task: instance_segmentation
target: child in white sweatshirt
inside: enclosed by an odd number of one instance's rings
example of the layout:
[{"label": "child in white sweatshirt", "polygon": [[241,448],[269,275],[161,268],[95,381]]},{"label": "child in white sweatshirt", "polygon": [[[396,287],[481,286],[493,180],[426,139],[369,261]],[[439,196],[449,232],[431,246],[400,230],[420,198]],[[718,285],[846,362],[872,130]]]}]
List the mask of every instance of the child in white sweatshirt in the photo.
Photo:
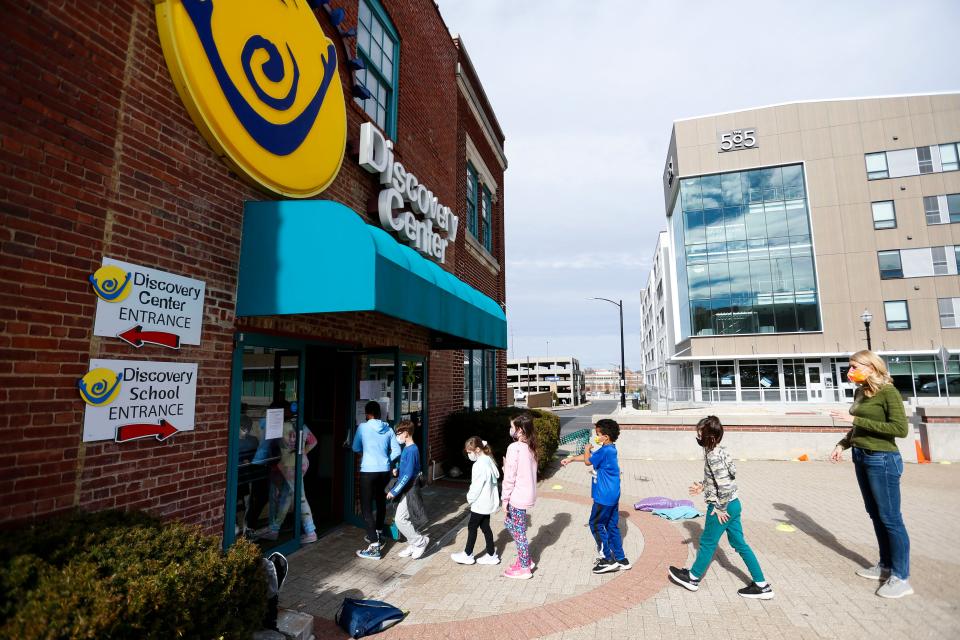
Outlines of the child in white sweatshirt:
[{"label": "child in white sweatshirt", "polygon": [[[451,554],[451,559],[460,564],[470,565],[474,563],[492,565],[498,564],[500,560],[495,551],[493,534],[490,525],[490,516],[498,510],[500,502],[498,487],[499,471],[491,455],[491,450],[487,442],[475,436],[466,441],[464,449],[467,456],[473,463],[471,484],[468,491],[467,500],[471,509],[466,545],[463,552]],[[473,553],[478,528],[483,532],[486,544],[485,554],[475,560]]]}]

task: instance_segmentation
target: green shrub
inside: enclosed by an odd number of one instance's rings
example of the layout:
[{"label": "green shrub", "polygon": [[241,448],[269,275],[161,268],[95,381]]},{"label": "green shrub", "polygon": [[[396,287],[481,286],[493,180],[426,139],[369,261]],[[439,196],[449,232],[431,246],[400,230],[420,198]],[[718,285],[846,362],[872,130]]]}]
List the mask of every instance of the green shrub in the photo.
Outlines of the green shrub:
[{"label": "green shrub", "polygon": [[41,639],[135,638],[139,639],[202,638],[245,638],[261,627],[266,601],[266,586],[259,548],[242,539],[224,553],[217,538],[203,535],[198,528],[176,523],[163,523],[145,514],[110,511],[92,514],[79,513],[18,531],[4,533],[0,541],[0,638]]},{"label": "green shrub", "polygon": [[[507,448],[512,441],[509,435],[509,424],[511,419],[528,410],[509,407],[498,407],[474,412],[462,411],[451,415],[448,419],[444,431],[445,446],[447,454],[447,466],[457,466],[463,469],[468,467],[469,463],[462,452],[465,441],[472,436],[478,436],[487,441],[491,447],[497,463],[501,466]],[[529,410],[533,414],[538,443],[538,473],[542,475],[552,459],[559,445],[560,419],[550,411]]]}]

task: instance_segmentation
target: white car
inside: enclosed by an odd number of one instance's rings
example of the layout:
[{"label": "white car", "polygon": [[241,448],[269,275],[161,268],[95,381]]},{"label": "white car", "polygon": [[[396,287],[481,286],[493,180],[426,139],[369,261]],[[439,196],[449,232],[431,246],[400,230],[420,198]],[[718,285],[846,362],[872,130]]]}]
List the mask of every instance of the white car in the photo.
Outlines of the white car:
[{"label": "white car", "polygon": [[526,401],[527,397],[527,393],[519,388],[514,388],[513,393],[514,398],[514,402],[522,402]]}]

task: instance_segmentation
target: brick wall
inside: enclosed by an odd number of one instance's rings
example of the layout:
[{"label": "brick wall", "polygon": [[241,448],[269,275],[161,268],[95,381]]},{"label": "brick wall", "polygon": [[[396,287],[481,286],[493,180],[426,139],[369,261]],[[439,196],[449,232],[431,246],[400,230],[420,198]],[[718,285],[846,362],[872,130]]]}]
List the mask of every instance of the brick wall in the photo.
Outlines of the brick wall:
[{"label": "brick wall", "polygon": [[[0,30],[6,44],[0,52],[0,197],[3,221],[0,231],[0,290],[7,302],[0,310],[0,431],[6,445],[0,455],[0,524],[29,519],[78,506],[88,509],[129,506],[196,523],[213,533],[222,528],[228,430],[232,337],[238,327],[315,336],[359,344],[383,344],[384,335],[406,350],[427,354],[429,347],[425,330],[378,315],[257,319],[237,323],[234,308],[243,201],[271,198],[231,173],[199,135],[175,91],[161,52],[152,4],[67,2],[7,6]],[[445,202],[461,211],[455,49],[436,7],[428,0],[385,3],[402,38],[397,156]],[[198,362],[196,431],[179,434],[165,442],[82,443],[83,404],[75,387],[93,357]],[[173,355],[149,346],[137,351],[118,341],[91,336],[96,299],[86,281],[104,255],[201,279],[208,284],[201,346],[185,346]],[[376,179],[356,165],[358,129],[367,117],[348,97],[348,145],[341,173],[323,197],[340,201],[375,222]],[[430,352],[431,424],[438,425],[462,404],[462,356],[456,352]],[[504,282],[474,281],[472,267],[456,273],[502,302]],[[447,268],[460,264],[460,241],[450,249]],[[349,74],[341,63],[345,95],[350,93]],[[430,446],[439,446],[439,432],[434,428]],[[338,43],[341,62],[349,53]],[[502,207],[497,215],[502,238]]]}]

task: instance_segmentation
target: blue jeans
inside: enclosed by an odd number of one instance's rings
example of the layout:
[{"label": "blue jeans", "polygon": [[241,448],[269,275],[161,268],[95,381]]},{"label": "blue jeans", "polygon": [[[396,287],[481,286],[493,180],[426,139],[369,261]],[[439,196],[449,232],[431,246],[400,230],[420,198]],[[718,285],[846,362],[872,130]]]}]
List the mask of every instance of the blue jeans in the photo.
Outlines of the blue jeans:
[{"label": "blue jeans", "polygon": [[598,551],[603,554],[606,560],[620,560],[625,558],[622,543],[622,539],[618,523],[619,516],[618,505],[607,506],[594,502],[589,522],[590,528],[596,542]]},{"label": "blue jeans", "polygon": [[863,498],[866,510],[872,520],[878,542],[881,567],[889,568],[892,575],[905,580],[909,577],[909,538],[901,514],[900,480],[903,470],[903,461],[899,452],[883,452],[866,450],[854,447],[852,455],[858,482]]}]

